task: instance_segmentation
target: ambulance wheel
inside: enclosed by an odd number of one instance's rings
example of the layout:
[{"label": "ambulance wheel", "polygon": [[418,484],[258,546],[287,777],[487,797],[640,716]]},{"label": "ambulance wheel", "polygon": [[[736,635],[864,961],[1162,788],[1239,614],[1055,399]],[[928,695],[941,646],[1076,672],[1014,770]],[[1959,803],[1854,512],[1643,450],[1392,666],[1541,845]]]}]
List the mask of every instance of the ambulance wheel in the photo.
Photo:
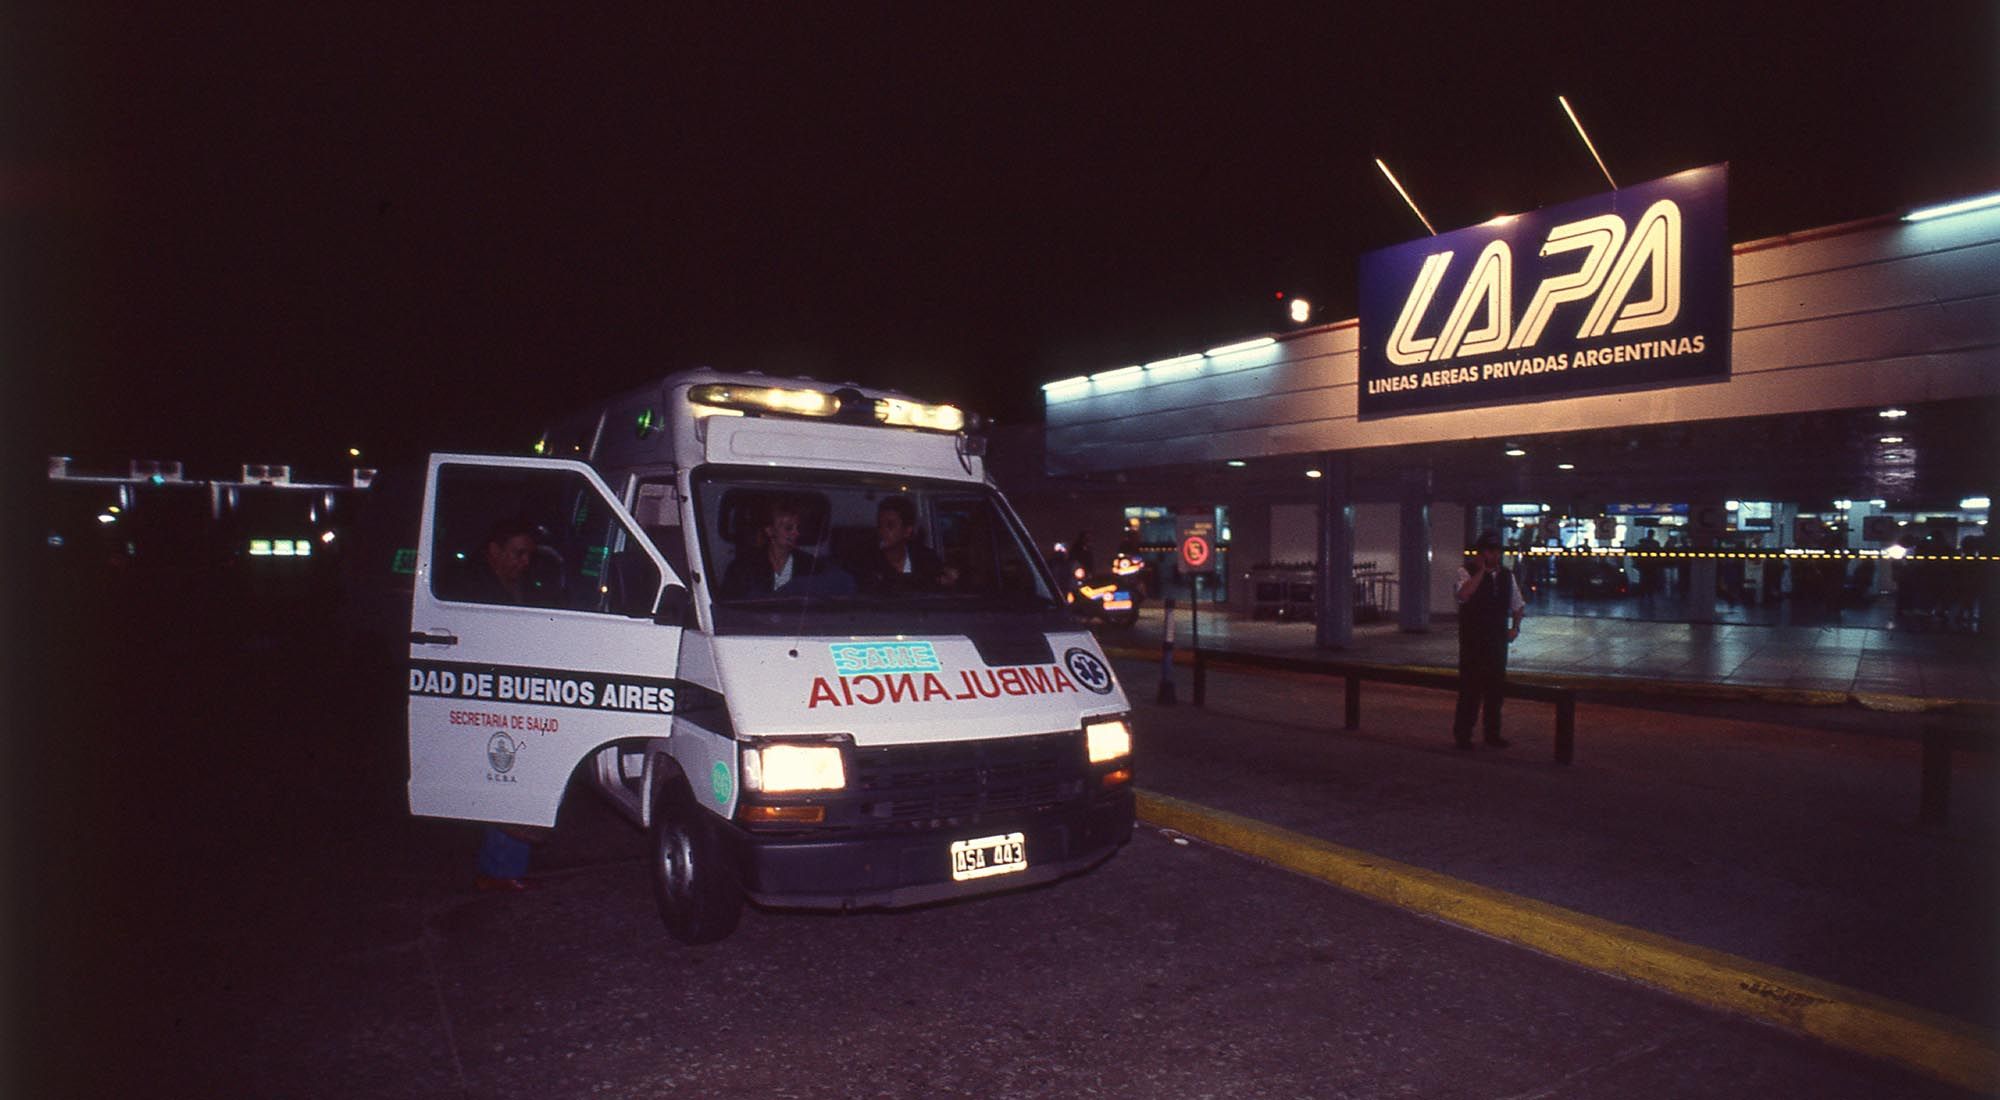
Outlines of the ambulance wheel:
[{"label": "ambulance wheel", "polygon": [[677,778],[666,783],[655,797],[650,865],[655,897],[662,921],[671,935],[688,945],[715,942],[729,935],[737,926],[742,906],[741,892],[728,865],[710,814],[698,805],[684,780]]}]

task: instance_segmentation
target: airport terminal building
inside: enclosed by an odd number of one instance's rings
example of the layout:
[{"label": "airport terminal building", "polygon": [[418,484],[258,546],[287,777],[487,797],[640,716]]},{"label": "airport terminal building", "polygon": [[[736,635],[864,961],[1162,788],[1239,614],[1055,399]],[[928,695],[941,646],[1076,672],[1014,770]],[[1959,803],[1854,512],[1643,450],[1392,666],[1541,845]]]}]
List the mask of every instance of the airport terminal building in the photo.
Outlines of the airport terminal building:
[{"label": "airport terminal building", "polygon": [[[1552,208],[1386,248],[1361,258],[1359,317],[1046,384],[1042,464],[1071,511],[1041,524],[1111,532],[1153,564],[1159,592],[1216,600],[1241,613],[1314,619],[1321,645],[1343,645],[1357,619],[1392,618],[1414,631],[1451,612],[1456,559],[1477,531],[1500,530],[1541,614],[1633,613],[1683,621],[1814,621],[1972,629],[1980,592],[2000,571],[1984,532],[2000,471],[2000,195],[1733,245],[1726,235],[1727,167],[1718,164]],[[1189,530],[1213,531],[1214,551],[1191,562],[1179,554]]]}]

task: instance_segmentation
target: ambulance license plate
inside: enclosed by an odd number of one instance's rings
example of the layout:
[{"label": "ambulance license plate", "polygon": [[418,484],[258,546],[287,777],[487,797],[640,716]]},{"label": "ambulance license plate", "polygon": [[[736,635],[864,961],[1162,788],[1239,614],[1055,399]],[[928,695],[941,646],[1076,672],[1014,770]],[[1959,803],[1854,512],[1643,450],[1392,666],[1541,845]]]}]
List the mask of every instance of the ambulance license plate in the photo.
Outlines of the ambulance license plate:
[{"label": "ambulance license plate", "polygon": [[953,881],[966,881],[1027,870],[1028,864],[1025,855],[1025,838],[1023,833],[1016,833],[953,842],[950,848]]}]

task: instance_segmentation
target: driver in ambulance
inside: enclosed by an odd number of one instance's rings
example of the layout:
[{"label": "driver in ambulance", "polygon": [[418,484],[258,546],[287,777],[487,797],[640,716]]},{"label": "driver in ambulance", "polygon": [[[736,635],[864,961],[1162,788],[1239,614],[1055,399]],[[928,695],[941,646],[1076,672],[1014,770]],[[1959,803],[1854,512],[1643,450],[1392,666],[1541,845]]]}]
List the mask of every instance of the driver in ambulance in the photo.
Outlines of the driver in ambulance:
[{"label": "driver in ambulance", "polygon": [[882,591],[923,590],[952,587],[958,579],[957,571],[943,562],[937,553],[917,539],[918,528],[915,504],[907,497],[893,496],[883,499],[878,507],[877,520],[878,550],[863,581],[863,588]]}]

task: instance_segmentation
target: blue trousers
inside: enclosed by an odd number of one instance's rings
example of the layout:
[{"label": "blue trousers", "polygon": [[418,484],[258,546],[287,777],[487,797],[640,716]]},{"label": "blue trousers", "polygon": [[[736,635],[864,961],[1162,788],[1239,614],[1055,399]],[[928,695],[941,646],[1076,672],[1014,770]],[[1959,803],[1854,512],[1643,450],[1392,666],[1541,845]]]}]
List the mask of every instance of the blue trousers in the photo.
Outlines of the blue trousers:
[{"label": "blue trousers", "polygon": [[532,849],[529,843],[509,835],[498,826],[488,825],[484,829],[477,859],[477,872],[484,877],[510,879],[523,877],[527,874]]}]

